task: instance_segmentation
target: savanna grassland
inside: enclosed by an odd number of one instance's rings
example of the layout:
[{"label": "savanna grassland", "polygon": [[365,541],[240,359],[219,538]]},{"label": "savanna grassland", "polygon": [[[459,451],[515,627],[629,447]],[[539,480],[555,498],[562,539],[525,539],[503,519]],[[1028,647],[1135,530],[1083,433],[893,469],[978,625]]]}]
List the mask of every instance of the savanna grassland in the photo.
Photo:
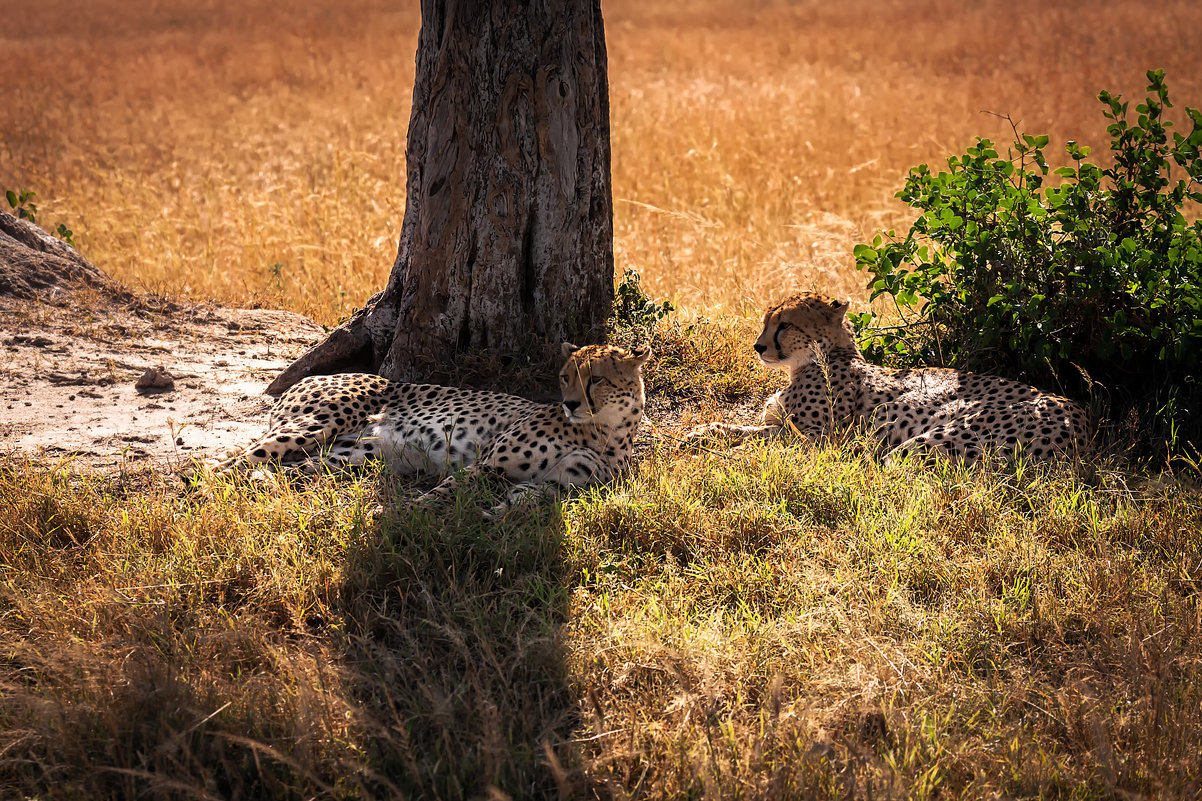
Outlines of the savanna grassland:
[{"label": "savanna grassland", "polygon": [[[131,464],[109,476],[10,454],[0,459],[0,796],[52,798],[575,798],[1198,798],[1202,784],[1202,496],[1173,476],[1134,472],[1115,455],[1057,468],[882,465],[859,442],[762,444],[727,453],[680,453],[668,425],[654,428],[639,468],[617,484],[488,524],[472,489],[443,512],[410,511],[409,490],[380,475],[261,483],[222,477],[187,491],[155,465]],[[909,224],[895,193],[910,165],[939,161],[981,135],[1008,142],[1008,113],[1022,130],[1099,146],[1106,135],[1095,94],[1103,87],[1137,97],[1147,68],[1164,67],[1177,102],[1202,106],[1202,6],[1192,2],[845,2],[835,3],[607,3],[617,267],[641,270],[644,290],[682,309],[650,335],[660,357],[648,370],[649,391],[698,416],[754,403],[769,382],[749,357],[750,316],[784,289],[814,289],[866,299],[850,248],[878,230]],[[0,188],[36,190],[42,225],[67,224],[86,258],[131,286],[175,296],[287,307],[330,324],[354,310],[386,280],[403,212],[404,143],[419,13],[368,0],[282,5],[255,0],[0,3]]]},{"label": "savanna grassland", "polygon": [[[1009,123],[981,112],[1009,113],[1024,131],[1101,146],[1106,138],[1096,94],[1102,87],[1141,98],[1146,68],[1163,67],[1179,102],[1202,104],[1202,71],[1194,34],[1202,15],[1195,3],[921,2],[850,1],[835,3],[607,3],[617,268],[637,267],[650,294],[675,299],[686,311],[756,312],[783,287],[799,286],[862,298],[863,279],[852,269],[851,246],[883,228],[908,224],[904,207],[893,197],[910,165],[940,161],[982,135],[1010,142]],[[419,16],[416,8],[368,0],[295,4],[285,13],[264,0],[3,2],[0,56],[0,186],[37,190],[46,221],[66,221],[87,257],[126,282],[155,291],[288,306],[329,324],[354,310],[382,284],[394,259],[403,207],[404,146]]]}]

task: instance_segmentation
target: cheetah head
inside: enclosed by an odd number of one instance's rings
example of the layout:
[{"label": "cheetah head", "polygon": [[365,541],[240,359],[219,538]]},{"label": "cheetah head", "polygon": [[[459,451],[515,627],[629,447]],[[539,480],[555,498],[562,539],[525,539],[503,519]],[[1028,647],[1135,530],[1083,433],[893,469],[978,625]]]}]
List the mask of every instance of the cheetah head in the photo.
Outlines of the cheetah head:
[{"label": "cheetah head", "polygon": [[572,423],[592,423],[602,426],[614,426],[631,416],[640,417],[645,406],[644,386],[640,370],[652,355],[650,348],[639,348],[632,351],[609,345],[592,345],[581,347],[565,342],[561,350],[567,361],[559,373],[565,416]]},{"label": "cheetah head", "polygon": [[850,303],[816,293],[804,292],[791,296],[769,308],[765,314],[763,330],[753,347],[765,366],[793,371],[812,363],[816,347],[826,350],[854,346],[853,330],[845,315]]}]

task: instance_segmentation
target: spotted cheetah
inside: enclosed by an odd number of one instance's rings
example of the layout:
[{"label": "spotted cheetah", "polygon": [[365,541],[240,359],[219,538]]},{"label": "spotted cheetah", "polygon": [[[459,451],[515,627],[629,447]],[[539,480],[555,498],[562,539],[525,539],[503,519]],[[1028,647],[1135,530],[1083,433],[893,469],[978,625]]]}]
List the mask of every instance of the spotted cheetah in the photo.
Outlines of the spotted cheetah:
[{"label": "spotted cheetah", "polygon": [[753,347],[766,367],[789,370],[790,383],[766,402],[759,427],[715,423],[692,430],[686,439],[691,443],[716,438],[739,441],[749,437],[771,436],[791,427],[814,440],[837,428],[858,428],[878,439],[889,460],[911,453],[975,461],[991,450],[1041,459],[1087,452],[1089,445],[1087,416],[1083,408],[1072,401],[1005,378],[939,368],[895,370],[867,363],[854,342],[852,325],[845,317],[849,303],[807,291],[790,297],[766,310],[763,330]]},{"label": "spotted cheetah", "polygon": [[640,368],[651,358],[651,350],[599,345],[580,347],[565,342],[561,348],[566,361],[559,375],[562,394],[561,404],[538,403],[508,394],[425,384],[397,383],[373,374],[348,374],[308,377],[285,392],[274,405],[266,435],[214,467],[219,471],[241,466],[279,463],[310,471],[355,465],[380,458],[395,472],[404,476],[441,475],[447,478],[431,491],[430,498],[449,497],[457,484],[456,472],[485,473],[510,485],[506,501],[493,511],[497,513],[532,495],[551,496],[561,489],[609,480],[627,466],[646,401]]}]

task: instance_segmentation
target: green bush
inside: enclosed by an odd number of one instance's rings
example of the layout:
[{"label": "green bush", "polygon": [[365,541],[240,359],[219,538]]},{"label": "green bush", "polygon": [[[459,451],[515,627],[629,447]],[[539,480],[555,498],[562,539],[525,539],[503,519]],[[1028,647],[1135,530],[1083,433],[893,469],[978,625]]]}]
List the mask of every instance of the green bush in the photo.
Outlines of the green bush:
[{"label": "green bush", "polygon": [[657,322],[669,316],[675,309],[672,303],[666,300],[653,300],[644,291],[641,285],[641,275],[635,270],[629,268],[624,271],[622,279],[616,288],[610,322],[611,329],[630,328],[642,333],[645,339]]},{"label": "green bush", "polygon": [[935,174],[924,164],[912,169],[899,198],[922,212],[905,238],[899,240],[892,232],[854,250],[858,268],[869,271],[872,298],[892,298],[904,325],[875,328],[872,313],[854,316],[869,357],[906,365],[935,364],[1006,374],[1086,400],[1103,399],[1115,419],[1135,413],[1175,448],[1184,445],[1183,434],[1201,442],[1199,368],[1202,364],[1202,223],[1196,219],[1202,196],[1202,112],[1186,107],[1190,133],[1172,133],[1164,112],[1171,107],[1163,71],[1148,71],[1149,93],[1131,121],[1123,98],[1102,91],[1114,164],[1104,168],[1087,161],[1090,149],[1069,140],[1065,149],[1072,164],[1051,170],[1044,154],[1048,136],[1017,135],[1013,148],[1002,158],[989,140],[979,139],[964,155],[948,159],[949,171]]}]

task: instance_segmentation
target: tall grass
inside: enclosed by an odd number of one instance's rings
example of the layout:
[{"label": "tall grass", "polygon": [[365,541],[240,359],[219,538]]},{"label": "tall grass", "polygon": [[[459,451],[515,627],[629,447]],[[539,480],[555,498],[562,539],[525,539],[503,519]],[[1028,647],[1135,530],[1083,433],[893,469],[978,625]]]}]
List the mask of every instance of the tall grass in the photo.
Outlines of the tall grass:
[{"label": "tall grass", "polygon": [[[966,4],[935,0],[731,4],[697,0],[667,5],[616,1],[605,5],[610,60],[616,245],[619,267],[638,267],[651,294],[676,299],[688,312],[756,311],[788,286],[863,297],[850,246],[877,230],[909,222],[893,194],[912,164],[943,159],[980,133],[1007,142],[1008,124],[981,111],[1009,114],[1027,130],[1099,146],[1106,140],[1095,96],[1102,87],[1135,94],[1148,67],[1163,66],[1180,102],[1202,103],[1202,60],[1191,34],[1202,25],[1202,10],[1192,2],[1081,4],[1027,0]],[[381,0],[305,4],[284,14],[265,0],[137,3],[0,0],[5,27],[0,65],[8,79],[0,88],[0,186],[36,189],[48,222],[66,221],[93,262],[137,286],[240,303],[282,304],[330,323],[354,310],[384,282],[394,257],[403,203],[404,148],[419,12]]]},{"label": "tall grass", "polygon": [[1202,784],[1202,682],[1196,668],[1202,656],[1202,502],[1171,486],[1133,490],[1122,474],[1102,469],[1082,478],[1065,469],[935,469],[868,462],[849,448],[767,444],[713,458],[656,448],[622,484],[489,524],[472,489],[439,513],[417,512],[385,490],[386,517],[371,518],[372,479],[256,484],[220,481],[190,492],[148,471],[84,480],[52,465],[5,461],[0,477],[0,786],[49,797],[678,797],[1195,797]]}]

